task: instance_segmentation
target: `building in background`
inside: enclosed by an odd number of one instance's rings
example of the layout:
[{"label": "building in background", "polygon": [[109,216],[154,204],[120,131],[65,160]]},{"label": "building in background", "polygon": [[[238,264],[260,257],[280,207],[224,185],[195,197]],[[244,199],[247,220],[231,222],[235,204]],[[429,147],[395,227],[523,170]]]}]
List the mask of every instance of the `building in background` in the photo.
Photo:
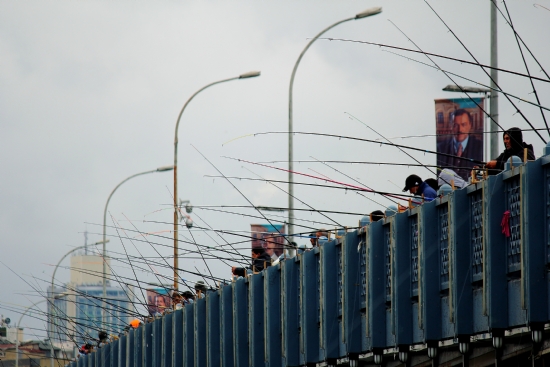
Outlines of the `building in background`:
[{"label": "building in background", "polygon": [[[54,294],[66,293],[66,296],[54,300],[54,308],[48,303],[48,314],[53,316],[52,325],[54,344],[71,348],[76,345],[80,346],[86,342],[96,342],[99,331],[103,330],[102,323],[102,313],[103,305],[102,301],[103,289],[102,284],[103,256],[86,250],[71,257],[71,271],[70,282],[54,289]],[[132,286],[115,286],[108,279],[107,281],[106,324],[104,329],[110,334],[117,334],[121,332],[133,316],[134,310],[133,302],[134,298],[134,291]],[[107,280],[110,276],[110,264],[107,258]]]}]

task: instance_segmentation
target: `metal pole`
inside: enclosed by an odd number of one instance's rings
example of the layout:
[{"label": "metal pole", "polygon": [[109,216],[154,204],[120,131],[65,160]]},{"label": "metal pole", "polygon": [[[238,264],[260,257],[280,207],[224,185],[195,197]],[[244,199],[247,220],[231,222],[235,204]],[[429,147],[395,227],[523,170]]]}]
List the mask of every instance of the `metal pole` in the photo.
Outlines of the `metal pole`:
[{"label": "metal pole", "polygon": [[[23,314],[21,316],[17,324],[16,329],[16,341],[15,345],[16,349],[15,354],[16,352],[16,358],[15,367],[18,367],[19,357],[19,350],[18,345],[19,347],[18,329],[20,328],[22,319],[27,313],[28,311],[40,303],[47,301],[45,300],[47,299],[43,299],[41,300],[36,302],[31,305],[32,306],[27,307]],[[50,339],[50,344],[51,342],[51,337]]]},{"label": "metal pole", "polygon": [[[103,271],[102,277],[103,289],[102,304],[103,302],[102,311],[102,329],[106,330],[106,292],[106,277],[107,267],[106,244],[107,243],[106,236],[106,216],[108,205],[112,196],[115,192],[122,184],[131,179],[135,177],[151,173],[169,171],[174,168],[171,166],[164,166],[156,169],[135,174],[125,179],[118,184],[112,191],[109,196],[105,205],[104,211],[103,226],[103,240],[101,241],[103,244]],[[53,285],[53,278],[52,283]]]},{"label": "metal pole", "polygon": [[498,94],[497,90],[498,78],[498,73],[496,69],[498,66],[498,51],[497,28],[497,11],[495,3],[491,0],[490,23],[491,30],[490,33],[490,63],[492,68],[490,74],[492,79],[490,84],[492,92],[490,94],[490,114],[492,118],[490,122],[490,155],[489,159],[495,159],[499,153],[498,125],[497,124],[499,120],[498,105]]},{"label": "metal pole", "polygon": [[174,148],[174,162],[173,166],[174,174],[174,192],[173,201],[174,205],[173,224],[174,239],[173,241],[174,263],[174,284],[173,286],[174,290],[178,290],[178,276],[177,272],[178,266],[178,206],[177,202],[178,198],[177,189],[177,161],[178,133],[179,125],[183,112],[189,103],[197,94],[211,86],[229,81],[260,76],[260,72],[249,72],[239,76],[218,81],[208,84],[197,91],[185,102],[178,116],[175,129]]},{"label": "metal pole", "polygon": [[288,236],[291,240],[294,232],[294,197],[293,174],[293,99],[292,101],[293,93],[293,85],[296,72],[299,64],[304,54],[315,41],[322,35],[329,30],[340,24],[351,20],[360,19],[377,14],[381,12],[381,8],[372,8],[357,15],[337,22],[324,29],[313,38],[310,41],[303,50],[299,56],[294,66],[291,76],[289,88],[289,104],[288,111],[289,115],[288,130],[288,192]]}]

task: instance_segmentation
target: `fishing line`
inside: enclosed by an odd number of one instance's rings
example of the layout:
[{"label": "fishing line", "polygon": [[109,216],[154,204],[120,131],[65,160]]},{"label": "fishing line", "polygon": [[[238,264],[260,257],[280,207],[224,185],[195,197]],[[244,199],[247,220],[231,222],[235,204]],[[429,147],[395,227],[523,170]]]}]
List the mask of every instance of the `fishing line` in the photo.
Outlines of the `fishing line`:
[{"label": "fishing line", "polygon": [[338,38],[318,38],[318,40],[338,41],[345,42],[358,43],[378,46],[387,48],[394,49],[416,53],[422,54],[427,56],[431,56],[455,61],[466,64],[472,65],[479,66],[483,68],[492,69],[503,72],[527,78],[531,78],[543,82],[550,83],[550,76],[548,76],[548,79],[544,79],[537,77],[528,75],[514,71],[491,66],[475,62],[455,58],[438,54],[421,51],[407,48],[372,42],[346,39]]},{"label": "fishing line", "polygon": [[[498,9],[499,11],[513,31],[525,68],[528,75],[531,75],[528,65],[525,59],[524,53],[519,40],[519,36],[514,27],[512,21],[510,13],[509,13],[507,5],[505,0],[503,2],[506,12],[508,16],[508,21],[504,16],[500,10],[494,0],[491,0],[496,9]],[[531,87],[538,103],[540,104],[540,102],[533,80],[530,78]],[[546,117],[542,108],[540,108],[541,114],[546,127],[550,136],[550,129],[547,122]],[[524,44],[527,49],[529,48]]]},{"label": "fishing line", "polygon": [[[456,35],[452,30],[426,0],[423,0],[445,26],[448,30],[476,62],[479,63],[475,57],[464,44]],[[506,98],[512,105],[529,126],[534,129],[534,127],[526,117],[521,111],[506,94],[503,94]],[[486,70],[485,68],[480,68],[490,79],[499,90],[502,91],[502,89]],[[420,50],[420,48],[408,37],[394,24],[395,27]],[[491,120],[504,131],[505,131],[494,119],[492,116],[488,115]],[[535,131],[545,145],[546,141],[538,131]],[[458,86],[448,75],[444,72],[453,83]],[[469,98],[473,100],[467,92],[466,94]],[[437,65],[434,61],[430,59],[435,65]],[[485,110],[480,106],[478,107],[483,110]],[[518,142],[519,145],[523,142]],[[486,114],[488,113],[484,111]]]},{"label": "fishing line", "polygon": [[[426,66],[434,69],[457,77],[473,83],[491,90],[492,92],[496,92],[504,94],[514,98],[521,102],[523,102],[545,110],[550,110],[550,109],[541,105],[525,99],[521,97],[515,95],[483,84],[455,73],[448,71],[437,66],[432,65],[391,51],[384,51],[382,52],[387,52],[392,54],[406,59]],[[538,131],[542,130],[547,131],[547,128],[532,128],[530,129],[520,129],[523,131]],[[456,134],[448,133],[450,134],[446,134],[434,135],[439,136],[460,135],[458,133]],[[490,116],[487,112],[483,111],[488,117]],[[482,132],[486,134],[490,134],[493,132]]]},{"label": "fishing line", "polygon": [[[371,192],[373,191],[366,188],[363,188],[353,185],[328,179],[323,178],[296,171],[293,171],[282,168],[272,166],[249,161],[242,159],[237,159],[228,157],[224,157],[224,158],[241,161],[247,163],[252,164],[283,171],[286,172],[290,172],[299,175],[317,179],[328,182],[330,182],[349,187],[363,191]],[[406,200],[407,199],[391,194],[386,194],[392,197],[402,200]]]},{"label": "fishing line", "polygon": [[[211,162],[193,145],[190,145],[215,169],[220,175],[224,176],[223,175],[223,173]],[[253,205],[251,201],[229,180],[226,180],[250,205]],[[269,220],[262,212],[258,210],[258,211],[280,235],[281,233],[278,228],[275,227]],[[292,247],[292,245],[289,239],[285,237],[284,236],[285,240],[289,243],[287,244]]]},{"label": "fishing line", "polygon": [[[297,200],[302,204],[306,206],[317,213],[321,215],[338,226],[343,226],[325,214],[315,210],[316,209],[293,195],[291,195],[291,197]],[[264,178],[245,167],[242,168],[244,168],[253,174],[267,182],[281,191],[288,195],[290,195],[290,193],[274,184],[274,183],[264,179]]]},{"label": "fishing line", "polygon": [[[330,168],[350,179],[355,182],[366,187],[370,189],[374,192],[375,190],[370,187],[366,185],[365,185],[359,181],[344,173],[324,162],[323,162],[312,156],[309,157],[312,158],[318,162],[321,163]],[[385,198],[391,202],[398,204],[397,202],[384,195],[380,195]],[[364,197],[374,202],[379,205],[382,205],[383,207],[387,207],[386,206],[379,203],[372,199],[365,196]]]},{"label": "fishing line", "polygon": [[[384,145],[398,147],[430,154],[437,154],[471,162],[480,164],[485,165],[486,162],[469,158],[463,157],[459,157],[451,154],[439,153],[435,151],[419,148],[398,144],[379,141],[374,141],[376,140],[354,137],[341,135],[324,133],[306,132],[291,132],[293,134],[319,136],[359,141],[372,143],[380,145]],[[285,134],[291,134],[290,132],[279,131],[274,131],[270,132],[265,132],[255,133],[255,135]],[[235,159],[228,157],[224,157],[230,159]]]}]

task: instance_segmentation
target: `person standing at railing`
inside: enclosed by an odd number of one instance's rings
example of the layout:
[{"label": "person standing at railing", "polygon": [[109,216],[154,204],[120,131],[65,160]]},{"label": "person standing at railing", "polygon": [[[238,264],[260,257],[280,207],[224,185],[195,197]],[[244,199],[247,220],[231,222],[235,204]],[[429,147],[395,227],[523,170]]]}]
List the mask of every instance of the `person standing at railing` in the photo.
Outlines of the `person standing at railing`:
[{"label": "person standing at railing", "polygon": [[[263,248],[252,248],[252,265],[248,268],[254,272],[259,272],[263,270],[267,267],[271,265],[271,257],[267,254]],[[241,267],[232,267],[232,274],[236,276],[240,276],[244,277],[248,269]]]},{"label": "person standing at railing", "polygon": [[405,186],[403,192],[409,191],[411,194],[421,196],[423,197],[425,201],[431,201],[436,198],[437,194],[435,190],[431,187],[418,176],[413,174],[407,177]]},{"label": "person standing at railing", "polygon": [[[493,170],[488,171],[491,174],[496,174],[504,170],[505,164],[512,156],[518,156],[523,161],[536,159],[532,145],[523,142],[522,132],[518,127],[513,127],[503,133],[503,139],[505,150],[495,159],[487,162],[486,167]],[[525,155],[525,149],[527,149],[527,153]]]}]

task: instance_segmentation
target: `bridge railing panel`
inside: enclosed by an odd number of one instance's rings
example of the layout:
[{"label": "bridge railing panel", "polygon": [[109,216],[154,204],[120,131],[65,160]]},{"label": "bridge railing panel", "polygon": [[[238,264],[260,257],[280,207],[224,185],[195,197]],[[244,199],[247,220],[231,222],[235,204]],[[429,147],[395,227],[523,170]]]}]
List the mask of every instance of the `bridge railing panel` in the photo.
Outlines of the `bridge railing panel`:
[{"label": "bridge railing panel", "polygon": [[183,366],[188,367],[194,366],[194,354],[195,350],[194,345],[194,311],[195,303],[186,305],[184,308],[183,321]]},{"label": "bridge railing panel", "polygon": [[234,353],[235,367],[248,367],[250,363],[249,358],[249,337],[248,330],[249,326],[248,321],[248,290],[249,284],[248,279],[240,278],[235,281],[232,285],[233,289],[233,325]]},{"label": "bridge railing panel", "polygon": [[386,338],[386,304],[388,283],[392,283],[388,278],[388,263],[387,253],[389,249],[385,233],[386,229],[383,225],[382,220],[369,224],[367,231],[367,262],[368,270],[367,293],[368,300],[367,309],[367,338],[369,338],[368,349],[373,350],[387,347]]},{"label": "bridge railing panel", "polygon": [[174,313],[170,313],[165,315],[162,319],[162,330],[161,353],[161,367],[172,367],[173,359],[172,357],[173,345],[174,340],[172,336],[173,328],[173,321]]},{"label": "bridge railing panel", "polygon": [[[293,260],[285,260],[277,266],[268,267],[264,272],[264,292],[265,338],[265,364],[272,367],[279,367],[283,365],[282,352],[282,332],[281,327],[282,323],[281,316],[283,300],[281,289],[281,283],[282,269],[286,263]],[[296,284],[293,285],[296,289]]]},{"label": "bridge railing panel", "polygon": [[289,366],[298,366],[303,364],[303,349],[301,344],[302,338],[302,331],[300,318],[301,316],[301,287],[300,264],[302,255],[298,255],[297,257],[286,260],[281,266],[282,308],[282,349],[282,355],[285,364]]},{"label": "bridge railing panel", "polygon": [[529,324],[544,324],[549,319],[548,304],[548,276],[541,276],[541,274],[547,274],[548,258],[549,253],[548,248],[548,236],[550,232],[550,222],[549,218],[550,208],[550,155],[533,162],[528,162],[524,167],[521,184],[522,192],[522,235],[523,243],[522,262],[523,283],[522,302],[521,306],[527,310],[527,320]]},{"label": "bridge railing panel", "polygon": [[265,331],[264,300],[264,272],[248,278],[248,293],[249,297],[248,302],[249,306],[248,317],[248,332],[249,346],[250,366],[255,367],[265,364]]},{"label": "bridge railing panel", "polygon": [[184,314],[184,309],[179,309],[174,312],[172,320],[173,322],[173,358],[173,366],[183,366],[183,342],[184,326],[183,322]]},{"label": "bridge railing panel", "polygon": [[221,291],[209,292],[206,298],[206,337],[207,345],[206,343],[207,353],[207,363],[208,367],[221,367],[221,331],[220,327],[221,323],[220,320],[221,316],[220,311],[220,298]]},{"label": "bridge railing panel", "polygon": [[321,261],[321,293],[320,297],[322,313],[321,314],[321,348],[325,353],[325,357],[329,360],[334,360],[340,357],[340,333],[339,320],[341,313],[341,300],[339,299],[341,294],[339,278],[339,263],[341,256],[341,246],[337,245],[337,241],[333,240],[326,243],[320,247]]},{"label": "bridge railing panel", "polygon": [[484,219],[483,236],[483,262],[484,266],[483,271],[484,293],[485,300],[484,307],[488,317],[490,329],[502,329],[508,327],[508,283],[506,278],[508,267],[507,261],[508,255],[504,244],[501,224],[503,216],[506,209],[505,188],[503,177],[504,173],[496,176],[490,176],[483,183],[483,215]]},{"label": "bridge railing panel", "polygon": [[221,344],[221,355],[222,365],[225,367],[234,367],[234,347],[233,304],[233,289],[232,285],[227,285],[221,288],[220,308],[221,336],[220,334]]},{"label": "bridge railing panel", "polygon": [[300,271],[302,288],[301,291],[301,324],[303,343],[304,363],[317,363],[321,361],[320,352],[320,321],[319,310],[320,306],[319,277],[319,254],[318,249],[314,249],[303,253],[300,263],[301,267]]},{"label": "bridge railing panel", "polygon": [[342,269],[344,269],[342,280],[344,297],[343,304],[343,324],[342,341],[346,346],[346,351],[350,356],[354,357],[365,351],[363,348],[364,330],[363,323],[365,319],[364,314],[364,306],[366,303],[366,264],[364,235],[358,236],[356,232],[345,234],[342,245]]}]

